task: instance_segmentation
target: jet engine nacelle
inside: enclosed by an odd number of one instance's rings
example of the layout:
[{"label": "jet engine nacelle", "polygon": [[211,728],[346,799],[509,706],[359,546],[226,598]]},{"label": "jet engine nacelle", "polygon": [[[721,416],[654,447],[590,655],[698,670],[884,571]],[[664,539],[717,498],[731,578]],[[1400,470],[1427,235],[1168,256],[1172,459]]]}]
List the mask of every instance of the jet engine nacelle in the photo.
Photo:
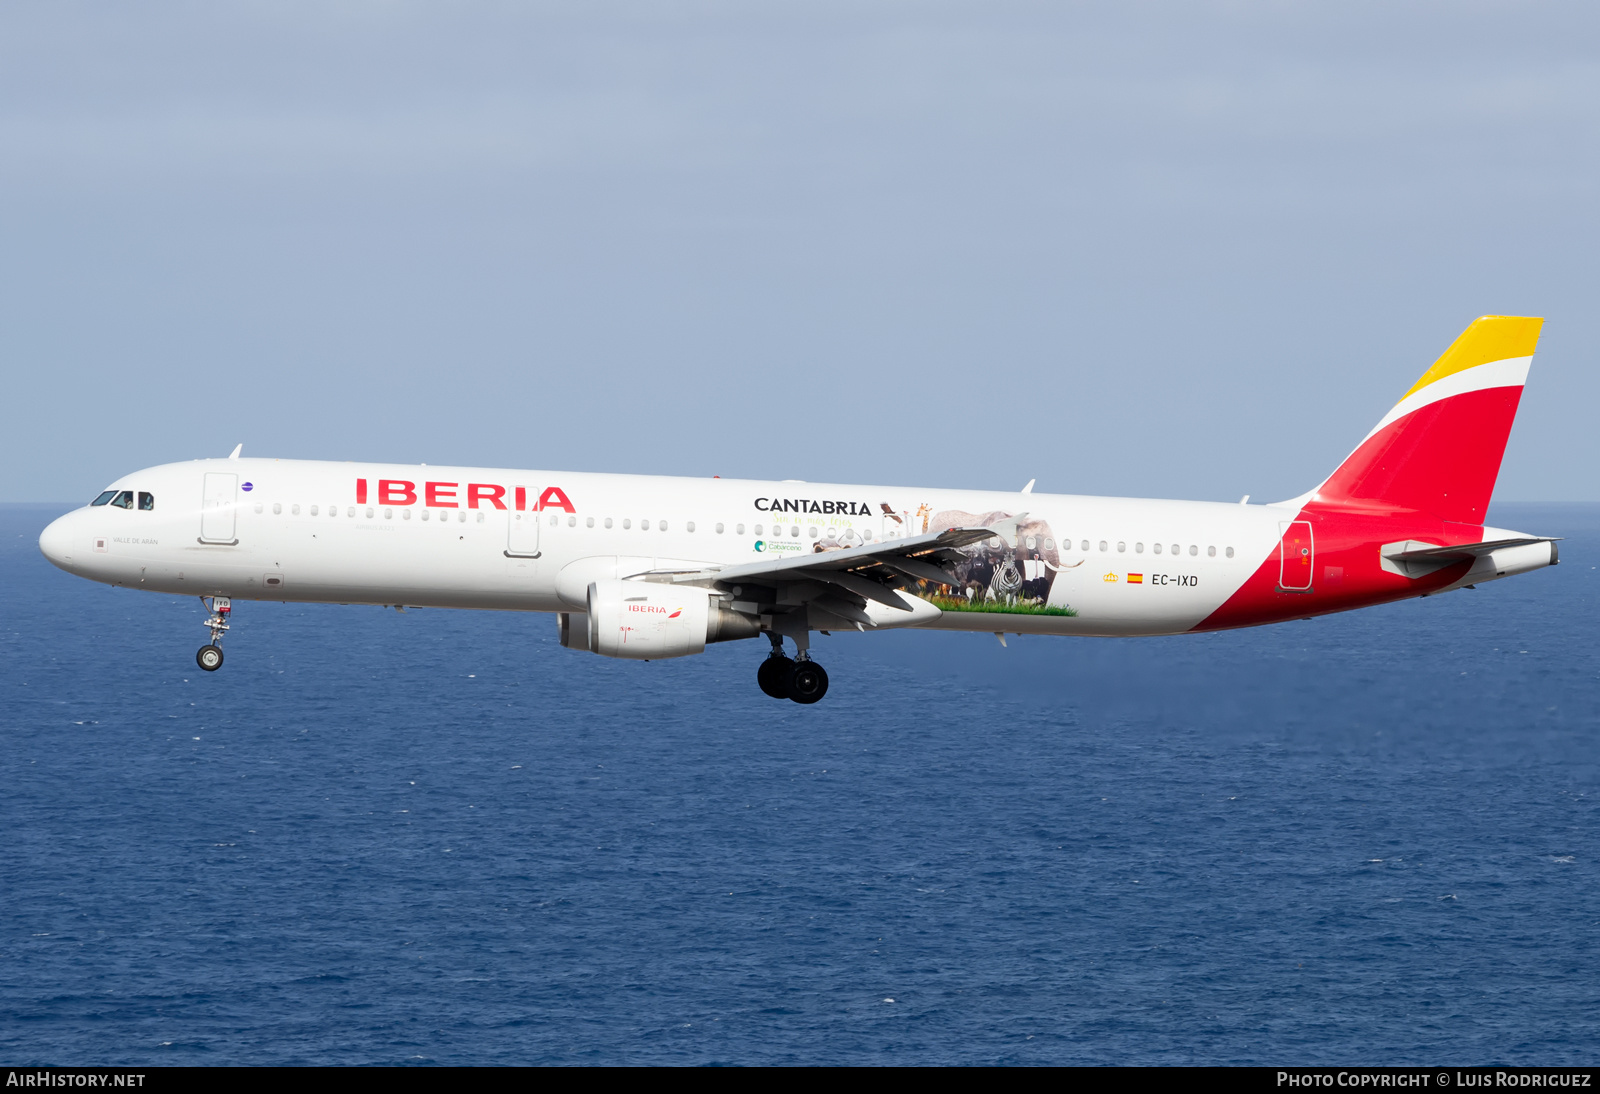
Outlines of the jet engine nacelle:
[{"label": "jet engine nacelle", "polygon": [[640,660],[664,659],[702,653],[708,642],[754,637],[761,633],[758,619],[728,610],[707,589],[641,581],[609,580],[589,584],[586,613],[560,613],[559,622],[562,646],[585,649],[610,657]]}]

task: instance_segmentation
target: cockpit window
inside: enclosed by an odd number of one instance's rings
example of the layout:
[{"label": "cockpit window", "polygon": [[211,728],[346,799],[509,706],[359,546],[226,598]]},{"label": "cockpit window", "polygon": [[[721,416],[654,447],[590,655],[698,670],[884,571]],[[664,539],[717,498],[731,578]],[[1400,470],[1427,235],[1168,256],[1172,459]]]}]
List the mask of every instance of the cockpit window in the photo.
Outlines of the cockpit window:
[{"label": "cockpit window", "polygon": [[134,495],[132,491],[123,490],[117,493],[111,504],[114,506],[126,509],[132,509],[134,504]]},{"label": "cockpit window", "polygon": [[95,499],[91,502],[91,506],[102,506],[107,504],[118,493],[114,490],[108,490],[103,492]]},{"label": "cockpit window", "polygon": [[138,492],[138,509],[142,511],[152,511],[155,506],[155,500],[153,494],[146,492]]}]

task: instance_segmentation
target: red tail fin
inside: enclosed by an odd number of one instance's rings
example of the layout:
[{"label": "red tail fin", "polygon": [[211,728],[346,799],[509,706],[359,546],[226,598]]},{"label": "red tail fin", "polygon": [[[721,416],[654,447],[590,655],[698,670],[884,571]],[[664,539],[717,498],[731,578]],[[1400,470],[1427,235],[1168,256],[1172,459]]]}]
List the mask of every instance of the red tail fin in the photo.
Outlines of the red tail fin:
[{"label": "red tail fin", "polygon": [[1313,502],[1362,508],[1405,509],[1430,513],[1448,521],[1481,525],[1497,478],[1504,451],[1542,325],[1542,318],[1487,316],[1475,320],[1314,494]]}]

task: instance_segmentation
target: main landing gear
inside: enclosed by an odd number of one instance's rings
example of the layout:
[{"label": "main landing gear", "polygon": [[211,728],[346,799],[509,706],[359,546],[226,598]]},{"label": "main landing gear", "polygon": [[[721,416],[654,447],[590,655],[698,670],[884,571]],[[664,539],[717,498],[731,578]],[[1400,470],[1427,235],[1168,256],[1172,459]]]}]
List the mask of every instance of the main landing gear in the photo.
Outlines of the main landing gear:
[{"label": "main landing gear", "polygon": [[224,658],[220,643],[223,633],[229,629],[228,618],[231,611],[231,601],[229,597],[217,596],[210,598],[209,604],[206,597],[201,597],[202,603],[207,605],[210,614],[204,624],[211,630],[211,642],[197,650],[196,660],[200,668],[208,672],[215,671],[222,665]]},{"label": "main landing gear", "polygon": [[788,698],[795,702],[807,705],[815,703],[823,698],[828,688],[828,676],[822,667],[810,659],[809,651],[802,648],[797,659],[790,658],[783,652],[782,637],[776,634],[768,634],[774,646],[771,653],[759,667],[757,677],[759,686],[764,693],[774,698]]}]

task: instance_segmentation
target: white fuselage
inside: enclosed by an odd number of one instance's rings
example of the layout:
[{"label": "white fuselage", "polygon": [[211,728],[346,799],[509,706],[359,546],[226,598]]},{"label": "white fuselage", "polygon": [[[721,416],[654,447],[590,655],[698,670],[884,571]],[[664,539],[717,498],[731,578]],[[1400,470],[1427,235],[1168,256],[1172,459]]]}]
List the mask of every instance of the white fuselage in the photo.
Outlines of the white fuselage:
[{"label": "white fuselage", "polygon": [[226,459],[164,465],[126,476],[110,487],[150,496],[150,509],[100,504],[67,514],[40,543],[62,569],[103,582],[166,592],[251,599],[560,612],[581,611],[589,572],[625,577],[643,571],[744,563],[908,536],[965,516],[967,523],[1026,513],[1017,533],[1018,560],[1006,580],[1025,582],[1018,592],[975,590],[1062,611],[1040,614],[953,610],[922,614],[914,625],[953,629],[1089,635],[1163,634],[1190,630],[1216,610],[1277,552],[1285,523],[1295,518],[1294,507],[895,487],[264,459]]}]

